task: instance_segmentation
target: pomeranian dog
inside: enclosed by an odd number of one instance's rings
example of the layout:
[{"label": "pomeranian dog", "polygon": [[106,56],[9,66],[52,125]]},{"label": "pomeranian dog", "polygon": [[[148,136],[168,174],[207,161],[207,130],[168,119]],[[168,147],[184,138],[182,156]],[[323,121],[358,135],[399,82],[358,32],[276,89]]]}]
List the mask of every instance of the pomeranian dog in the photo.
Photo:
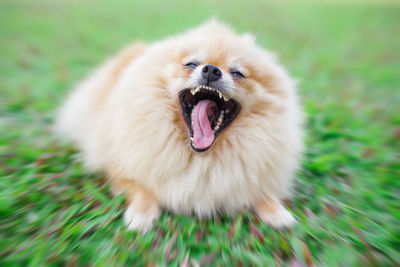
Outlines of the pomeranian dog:
[{"label": "pomeranian dog", "polygon": [[104,64],[74,90],[60,110],[55,129],[60,134],[77,145],[82,151],[85,164],[90,170],[104,172],[111,181],[113,191],[127,194],[127,207],[123,218],[128,228],[146,232],[160,215],[162,209],[168,209],[176,213],[195,214],[200,217],[208,217],[220,212],[231,214],[246,207],[253,208],[262,221],[276,228],[288,227],[296,221],[281,203],[281,199],[289,196],[291,182],[297,168],[302,148],[301,109],[296,93],[295,83],[278,63],[274,56],[256,45],[251,34],[237,35],[228,27],[215,20],[211,20],[200,26],[183,34],[151,44],[137,43],[133,44]]}]

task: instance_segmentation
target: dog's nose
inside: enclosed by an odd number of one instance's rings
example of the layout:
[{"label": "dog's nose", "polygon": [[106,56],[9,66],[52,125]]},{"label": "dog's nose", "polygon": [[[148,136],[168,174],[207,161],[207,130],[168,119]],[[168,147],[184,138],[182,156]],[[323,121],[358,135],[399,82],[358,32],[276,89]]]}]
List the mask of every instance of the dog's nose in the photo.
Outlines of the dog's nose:
[{"label": "dog's nose", "polygon": [[216,66],[214,65],[208,64],[203,67],[202,72],[201,74],[203,79],[208,80],[206,81],[211,82],[219,80],[221,78],[222,74],[221,70]]}]

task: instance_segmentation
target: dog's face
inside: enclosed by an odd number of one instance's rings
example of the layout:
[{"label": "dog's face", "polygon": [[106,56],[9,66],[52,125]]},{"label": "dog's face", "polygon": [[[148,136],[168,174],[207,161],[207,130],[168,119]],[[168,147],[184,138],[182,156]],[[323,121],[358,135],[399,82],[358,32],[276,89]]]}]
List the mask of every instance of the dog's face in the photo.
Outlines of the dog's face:
[{"label": "dog's face", "polygon": [[169,81],[168,89],[179,101],[181,116],[184,120],[186,125],[191,147],[195,152],[203,152],[211,148],[219,135],[242,120],[250,120],[261,114],[267,109],[277,104],[276,100],[283,96],[284,92],[276,87],[279,82],[279,72],[273,63],[273,58],[254,44],[254,38],[249,35],[236,35],[224,26],[211,22],[173,41],[173,48],[169,47],[169,71],[167,77]]},{"label": "dog's face", "polygon": [[202,63],[197,59],[185,60],[190,62],[183,64],[189,73],[192,86],[184,89],[179,92],[179,99],[183,116],[189,131],[191,147],[198,152],[203,152],[210,148],[219,134],[232,123],[240,111],[241,107],[239,102],[233,96],[233,91],[235,87],[235,80],[244,79],[246,78],[239,70],[232,68],[228,72],[217,65]]}]

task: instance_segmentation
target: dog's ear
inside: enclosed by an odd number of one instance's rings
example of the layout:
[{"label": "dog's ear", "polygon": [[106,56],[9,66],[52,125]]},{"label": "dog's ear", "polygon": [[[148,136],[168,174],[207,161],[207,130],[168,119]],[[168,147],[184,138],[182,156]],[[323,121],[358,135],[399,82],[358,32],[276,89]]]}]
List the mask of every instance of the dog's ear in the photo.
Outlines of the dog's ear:
[{"label": "dog's ear", "polygon": [[228,24],[220,22],[216,17],[213,17],[207,20],[194,30],[210,32],[217,32],[233,34],[232,28]]},{"label": "dog's ear", "polygon": [[142,54],[143,54],[146,49],[147,45],[145,43],[139,42],[130,45],[124,49],[115,57],[114,62],[112,62],[113,76],[119,76],[120,74],[125,68],[130,63],[136,58]]},{"label": "dog's ear", "polygon": [[248,42],[252,44],[254,44],[256,41],[256,36],[252,34],[248,33],[246,33],[242,35],[242,39],[246,42]]}]

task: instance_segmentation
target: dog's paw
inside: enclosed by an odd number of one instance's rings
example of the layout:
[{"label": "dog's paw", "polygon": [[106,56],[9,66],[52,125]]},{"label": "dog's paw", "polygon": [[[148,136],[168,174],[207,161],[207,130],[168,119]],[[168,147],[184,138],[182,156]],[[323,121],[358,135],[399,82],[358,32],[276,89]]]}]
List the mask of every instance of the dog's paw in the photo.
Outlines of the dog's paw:
[{"label": "dog's paw", "polygon": [[292,214],[287,210],[285,208],[279,201],[271,198],[266,198],[259,201],[255,207],[255,210],[260,219],[265,223],[276,229],[288,228],[294,225],[296,221]]},{"label": "dog's paw", "polygon": [[141,209],[136,203],[131,203],[126,210],[124,214],[124,221],[127,226],[128,230],[136,230],[145,233],[151,229],[153,225],[153,221],[160,216],[160,209],[156,204],[152,205],[146,210]]},{"label": "dog's paw", "polygon": [[292,226],[296,223],[296,221],[292,214],[287,210],[283,207],[279,208],[279,209],[272,213],[267,212],[265,213],[260,213],[258,214],[261,220],[265,223],[276,229],[288,228]]}]

